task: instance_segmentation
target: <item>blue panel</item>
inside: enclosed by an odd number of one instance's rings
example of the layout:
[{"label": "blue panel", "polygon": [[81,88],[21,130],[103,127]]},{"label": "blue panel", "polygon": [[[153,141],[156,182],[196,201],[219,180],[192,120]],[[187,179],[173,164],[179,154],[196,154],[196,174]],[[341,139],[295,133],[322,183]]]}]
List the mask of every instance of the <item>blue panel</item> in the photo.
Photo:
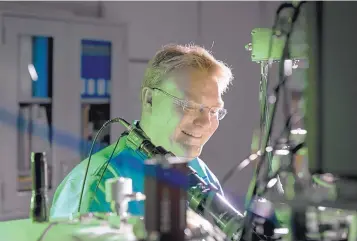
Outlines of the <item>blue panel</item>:
[{"label": "blue panel", "polygon": [[49,73],[48,68],[49,68],[48,63],[48,52],[49,38],[47,37],[38,36],[33,38],[33,49],[32,54],[33,52],[33,64],[37,73],[38,77],[37,81],[33,81],[32,84],[32,95],[35,97],[48,97],[48,79],[49,81],[48,75]]},{"label": "blue panel", "polygon": [[109,94],[107,86],[111,78],[111,43],[107,41],[97,40],[81,40],[82,47],[81,60],[81,77],[84,81],[84,94],[82,94],[82,97],[109,97]]}]

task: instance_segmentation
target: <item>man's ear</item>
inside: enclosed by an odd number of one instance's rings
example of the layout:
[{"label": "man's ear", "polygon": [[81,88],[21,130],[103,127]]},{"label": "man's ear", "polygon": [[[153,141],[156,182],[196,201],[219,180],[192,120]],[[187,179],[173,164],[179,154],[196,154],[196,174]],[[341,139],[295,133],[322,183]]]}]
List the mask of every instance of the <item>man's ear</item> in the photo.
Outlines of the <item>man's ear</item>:
[{"label": "man's ear", "polygon": [[143,109],[147,110],[149,108],[151,111],[152,103],[153,91],[152,89],[148,87],[144,87],[142,90],[141,95],[142,98],[141,98],[143,102]]}]

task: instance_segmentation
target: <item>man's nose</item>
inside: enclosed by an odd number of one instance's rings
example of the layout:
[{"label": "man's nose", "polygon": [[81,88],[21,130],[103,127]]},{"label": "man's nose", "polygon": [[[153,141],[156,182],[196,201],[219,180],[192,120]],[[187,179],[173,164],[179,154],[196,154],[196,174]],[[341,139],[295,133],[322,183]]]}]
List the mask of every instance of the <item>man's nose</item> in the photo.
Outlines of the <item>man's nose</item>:
[{"label": "man's nose", "polygon": [[194,124],[203,127],[210,127],[211,123],[211,120],[212,116],[211,116],[209,111],[205,109],[197,113],[197,115],[194,121]]}]

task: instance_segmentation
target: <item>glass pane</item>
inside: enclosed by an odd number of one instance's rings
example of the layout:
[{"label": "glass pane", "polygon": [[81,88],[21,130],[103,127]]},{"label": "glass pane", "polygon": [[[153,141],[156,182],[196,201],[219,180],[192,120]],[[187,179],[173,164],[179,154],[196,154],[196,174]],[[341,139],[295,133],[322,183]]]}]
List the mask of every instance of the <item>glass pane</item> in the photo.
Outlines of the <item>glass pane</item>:
[{"label": "glass pane", "polygon": [[[81,42],[81,58],[82,98],[82,133],[83,139],[82,158],[86,158],[89,154],[93,139],[100,128],[110,117],[110,107],[109,103],[110,93],[111,67],[111,43],[107,41],[84,39]],[[99,135],[94,148],[93,153],[101,149],[109,144],[110,136],[109,126]]]},{"label": "glass pane", "polygon": [[[110,104],[82,104],[82,128],[83,140],[82,159],[86,158],[89,154],[92,143],[98,131],[101,127],[110,117]],[[105,147],[109,145],[110,139],[110,127],[107,127],[100,133],[94,147],[93,152],[94,153]]]},{"label": "glass pane", "polygon": [[111,64],[111,43],[107,41],[91,40],[81,40],[81,76],[83,85],[82,92],[82,98],[108,98],[110,95]]},{"label": "glass pane", "polygon": [[51,149],[52,135],[52,106],[51,99],[52,95],[53,67],[53,38],[44,36],[33,36],[23,35],[18,38],[19,44],[19,75],[18,84],[19,108],[17,127],[18,129],[18,160],[17,164],[18,170],[17,187],[18,191],[31,191],[32,180],[31,173],[31,159],[30,161],[31,152],[46,152],[47,162],[48,162],[49,188],[52,188],[52,153]]},{"label": "glass pane", "polygon": [[31,191],[32,180],[31,173],[31,152],[45,152],[48,164],[48,179],[49,189],[52,189],[52,159],[51,152],[52,135],[51,104],[20,104],[18,123],[18,142],[19,146],[18,159],[18,191]]},{"label": "glass pane", "polygon": [[53,65],[53,38],[44,36],[21,36],[19,39],[19,50],[20,54],[19,59],[20,72],[19,87],[19,92],[20,100],[28,100],[32,98],[48,98],[52,97]]}]

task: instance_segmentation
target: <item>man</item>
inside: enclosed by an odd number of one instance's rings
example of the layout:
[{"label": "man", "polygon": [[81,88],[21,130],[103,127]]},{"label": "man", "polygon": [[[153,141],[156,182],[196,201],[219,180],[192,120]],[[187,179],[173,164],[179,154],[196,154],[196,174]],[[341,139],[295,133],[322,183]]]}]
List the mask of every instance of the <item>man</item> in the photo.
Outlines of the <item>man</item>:
[{"label": "man", "polygon": [[[221,97],[232,80],[231,70],[222,62],[217,60],[206,50],[198,46],[168,45],[159,50],[147,66],[141,89],[142,115],[141,120],[133,123],[136,127],[141,128],[156,146],[161,146],[175,155],[192,159],[189,164],[203,179],[221,189],[220,185],[216,177],[198,157],[204,145],[218,128],[219,122],[226,114]],[[105,200],[104,182],[109,178],[120,176],[133,179],[133,192],[144,192],[144,159],[126,145],[126,137],[124,133],[118,141],[118,145],[113,144],[92,156],[80,209],[80,213],[93,212],[110,212],[110,205]],[[56,191],[51,210],[51,218],[64,217],[77,213],[82,185],[88,160],[84,160],[65,178]],[[144,202],[131,202],[129,206],[129,212],[135,215],[143,215],[144,209]]]}]

